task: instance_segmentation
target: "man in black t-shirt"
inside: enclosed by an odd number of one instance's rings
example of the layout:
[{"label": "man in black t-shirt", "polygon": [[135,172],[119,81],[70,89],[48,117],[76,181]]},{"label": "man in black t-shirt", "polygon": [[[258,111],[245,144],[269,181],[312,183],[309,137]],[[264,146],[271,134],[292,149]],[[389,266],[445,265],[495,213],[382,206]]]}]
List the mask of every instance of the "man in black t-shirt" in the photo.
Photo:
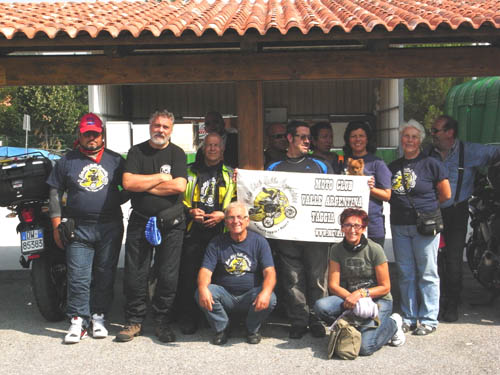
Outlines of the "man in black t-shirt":
[{"label": "man in black t-shirt", "polygon": [[[140,334],[142,323],[146,316],[147,304],[148,279],[154,248],[154,276],[157,282],[152,302],[152,308],[155,314],[156,329],[155,333],[162,342],[176,341],[175,335],[170,326],[172,309],[177,287],[180,260],[185,224],[185,220],[182,199],[187,184],[186,155],[181,148],[170,142],[170,138],[174,124],[174,115],[166,110],[154,113],[150,118],[150,140],[132,147],[128,153],[123,176],[123,187],[131,193],[132,212],[127,230],[124,282],[124,288],[126,300],[125,312],[126,324],[116,337],[117,341],[125,342]],[[157,226],[161,235],[161,242],[154,247],[146,238],[145,233],[146,223],[151,223],[154,216],[157,220]]]},{"label": "man in black t-shirt", "polygon": [[[299,241],[277,240],[275,248],[278,261],[278,279],[285,298],[285,309],[291,324],[289,338],[300,339],[308,330],[308,325],[313,336],[318,337],[326,336],[324,327],[315,314],[313,308],[316,301],[326,296],[326,279],[328,247],[327,243]],[[310,129],[306,123],[298,121],[292,121],[287,127],[288,150],[286,159],[270,164],[266,169],[272,171],[311,173],[333,173],[332,168],[329,162],[308,156],[311,139]]]}]

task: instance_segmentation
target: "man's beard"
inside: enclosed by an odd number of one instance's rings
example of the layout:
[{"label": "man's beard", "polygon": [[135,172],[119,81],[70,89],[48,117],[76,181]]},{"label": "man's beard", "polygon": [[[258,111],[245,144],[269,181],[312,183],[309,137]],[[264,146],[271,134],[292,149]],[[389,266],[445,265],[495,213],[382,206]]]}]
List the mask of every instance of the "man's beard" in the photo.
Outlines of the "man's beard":
[{"label": "man's beard", "polygon": [[170,137],[164,136],[160,133],[153,133],[151,136],[151,142],[156,145],[161,146],[162,146],[168,143]]},{"label": "man's beard", "polygon": [[98,144],[100,145],[92,146],[88,147],[83,145],[80,142],[80,147],[85,150],[91,153],[101,151],[99,150],[103,148],[104,143]]}]

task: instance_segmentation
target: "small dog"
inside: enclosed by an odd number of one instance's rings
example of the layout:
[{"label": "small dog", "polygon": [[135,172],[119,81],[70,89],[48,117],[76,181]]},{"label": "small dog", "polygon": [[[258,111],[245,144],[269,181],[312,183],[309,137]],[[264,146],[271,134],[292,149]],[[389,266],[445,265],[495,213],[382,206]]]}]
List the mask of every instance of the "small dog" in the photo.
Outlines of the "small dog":
[{"label": "small dog", "polygon": [[347,175],[354,175],[363,176],[364,174],[364,160],[362,159],[356,159],[348,158],[347,163],[348,163],[347,168]]}]

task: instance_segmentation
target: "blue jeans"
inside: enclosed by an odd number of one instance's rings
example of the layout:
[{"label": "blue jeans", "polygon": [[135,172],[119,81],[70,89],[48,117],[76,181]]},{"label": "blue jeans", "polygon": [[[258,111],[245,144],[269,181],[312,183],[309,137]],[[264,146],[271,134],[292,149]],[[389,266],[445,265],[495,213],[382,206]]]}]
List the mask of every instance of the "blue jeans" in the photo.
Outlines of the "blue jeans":
[{"label": "blue jeans", "polygon": [[422,323],[430,326],[437,327],[438,323],[437,319],[439,310],[440,284],[437,263],[437,256],[440,236],[425,236],[418,233],[415,225],[391,225],[393,240],[393,249],[398,270],[398,276],[401,295],[401,308],[403,315],[403,321],[408,324]]},{"label": "blue jeans", "polygon": [[76,315],[87,321],[93,313],[101,314],[107,313],[112,303],[115,274],[121,248],[123,235],[123,223],[120,217],[120,220],[102,223],[77,221],[75,231],[77,239],[68,245],[66,249],[67,275],[68,284],[67,293],[67,315],[70,319]]},{"label": "blue jeans", "polygon": [[[363,356],[369,356],[389,342],[396,332],[397,328],[396,322],[390,318],[392,311],[392,300],[380,299],[376,300],[379,310],[380,325],[376,328],[369,328],[374,326],[373,320],[364,327],[359,328],[362,340],[359,354]],[[318,317],[330,325],[346,310],[343,308],[344,299],[337,296],[330,296],[321,299],[316,302],[314,309]]]},{"label": "blue jeans", "polygon": [[[247,313],[246,324],[248,333],[254,333],[258,332],[263,322],[273,310],[277,301],[274,291],[271,295],[269,305],[267,309],[256,312],[252,304],[262,289],[261,287],[255,287],[243,294],[238,296],[233,295],[227,291],[224,287],[210,283],[208,287],[212,295],[214,302],[211,311],[201,308],[211,326],[216,332],[220,332],[227,328],[229,322],[228,313],[232,312]],[[195,301],[199,303],[198,289],[195,294]]]}]

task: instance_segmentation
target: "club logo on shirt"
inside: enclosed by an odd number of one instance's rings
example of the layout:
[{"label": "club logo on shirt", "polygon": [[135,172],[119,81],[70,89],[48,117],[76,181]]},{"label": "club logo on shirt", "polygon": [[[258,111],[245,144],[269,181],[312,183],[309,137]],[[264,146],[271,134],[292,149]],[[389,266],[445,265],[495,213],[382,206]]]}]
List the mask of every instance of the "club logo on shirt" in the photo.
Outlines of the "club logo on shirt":
[{"label": "club logo on shirt", "polygon": [[204,182],[200,188],[200,202],[204,204],[208,207],[214,207],[215,201],[216,179],[217,178],[213,177],[208,180]]},{"label": "club logo on shirt", "polygon": [[171,165],[167,164],[165,164],[160,167],[160,173],[170,174],[171,172]]},{"label": "club logo on shirt", "polygon": [[86,190],[92,192],[96,192],[100,190],[109,183],[108,173],[101,165],[93,163],[88,165],[83,168],[78,177],[78,184]]},{"label": "club logo on shirt", "polygon": [[[397,194],[402,195],[406,194],[405,189],[403,185],[403,180],[401,174],[401,170],[398,170],[392,178],[392,191]],[[404,168],[404,174],[406,185],[406,190],[411,191],[415,187],[416,183],[417,177],[415,173],[412,169],[408,168]]]},{"label": "club logo on shirt", "polygon": [[242,276],[251,270],[251,265],[252,265],[251,261],[246,254],[242,253],[235,253],[229,257],[229,258],[225,263],[225,268],[226,272],[232,275],[237,276]]}]

